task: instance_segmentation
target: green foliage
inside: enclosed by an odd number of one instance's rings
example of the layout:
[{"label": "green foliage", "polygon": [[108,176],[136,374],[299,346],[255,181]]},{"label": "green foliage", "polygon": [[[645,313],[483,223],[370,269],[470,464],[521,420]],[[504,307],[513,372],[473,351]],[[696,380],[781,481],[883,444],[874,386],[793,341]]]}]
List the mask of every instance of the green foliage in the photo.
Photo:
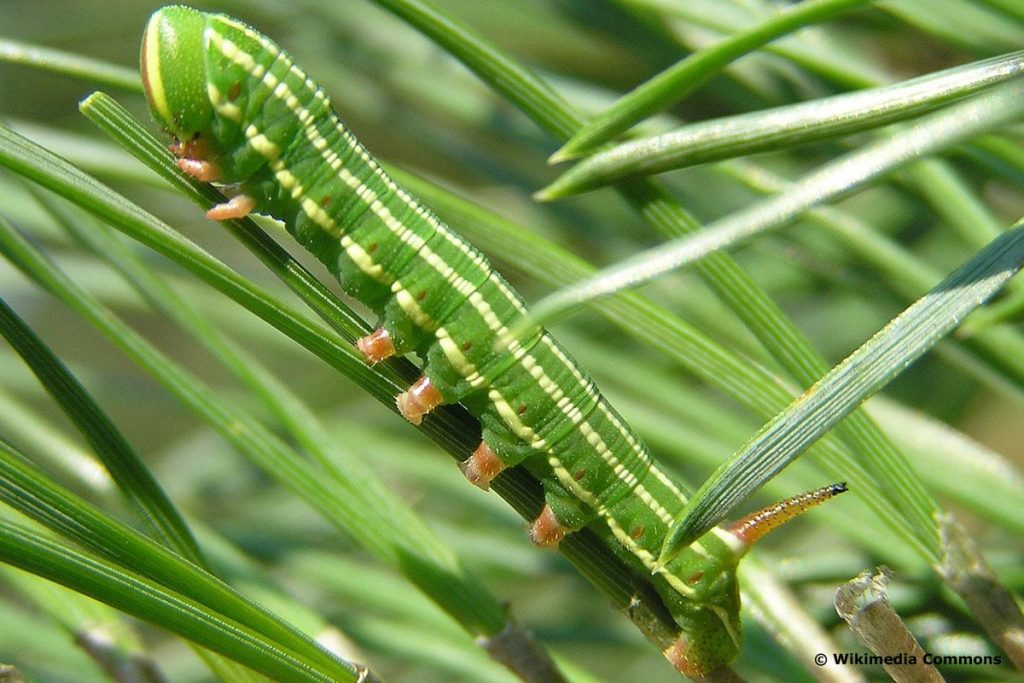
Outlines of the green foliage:
[{"label": "green foliage", "polygon": [[[0,473],[3,477],[2,558],[163,628],[157,631],[12,568],[0,573],[0,664],[14,664],[33,681],[111,680],[118,661],[173,680],[257,679],[214,651],[285,680],[342,680],[349,669],[298,632],[319,638],[388,681],[513,680],[474,640],[506,627],[505,602],[572,680],[677,680],[677,676],[616,605],[655,642],[661,633],[657,601],[642,593],[599,535],[583,534],[558,555],[531,549],[508,505],[467,485],[451,462],[475,446],[475,426],[458,410],[444,411],[419,433],[387,409],[416,371],[406,360],[368,369],[349,343],[368,326],[333,295],[324,273],[290,247],[276,226],[247,221],[219,229],[180,196],[208,207],[215,194],[181,179],[164,149],[103,95],[88,100],[85,113],[162,175],[158,178],[78,114],[78,101],[100,87],[148,122],[134,68],[142,29],[156,2],[0,4],[0,296],[62,363],[48,367],[74,427],[8,344],[0,345]],[[785,196],[795,181],[867,142],[899,138],[900,128],[841,127],[811,144],[770,148],[771,128],[747,142],[758,158],[726,159],[541,206],[530,196],[560,175],[544,162],[595,112],[692,53],[671,111],[638,123],[636,133],[660,133],[695,119],[715,119],[901,81],[1020,48],[1024,19],[1014,3],[955,0],[938,19],[929,2],[816,2],[801,18],[776,14],[773,3],[711,0],[435,1],[451,20],[404,0],[277,3],[237,0],[210,7],[240,17],[272,36],[327,88],[345,121],[409,188],[491,258],[531,301],[657,243],[735,214],[764,195]],[[941,158],[919,161],[727,256],[719,252],[641,292],[616,295],[553,327],[664,463],[697,485],[807,387],[1024,214],[1018,130],[1004,127]],[[771,480],[748,508],[841,479],[853,489],[755,549],[744,583],[746,644],[735,669],[752,680],[810,680],[818,647],[860,651],[830,607],[835,586],[880,563],[894,569],[892,601],[929,653],[999,653],[971,595],[968,614],[933,569],[945,549],[925,510],[954,511],[1007,589],[1021,592],[1024,492],[1019,426],[1022,403],[1020,285],[1011,280],[1002,299],[979,313]],[[522,515],[539,503],[531,478],[516,475],[495,488]],[[1010,677],[1006,653],[1001,667],[942,667],[948,680]],[[178,635],[204,648],[188,654]]]}]

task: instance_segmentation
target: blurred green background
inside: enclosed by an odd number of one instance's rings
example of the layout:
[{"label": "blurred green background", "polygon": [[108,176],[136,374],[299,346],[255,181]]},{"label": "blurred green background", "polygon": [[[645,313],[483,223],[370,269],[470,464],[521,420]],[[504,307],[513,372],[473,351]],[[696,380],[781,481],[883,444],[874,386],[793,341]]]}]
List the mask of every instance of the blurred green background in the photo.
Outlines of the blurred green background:
[{"label": "blurred green background", "polygon": [[[86,384],[140,452],[236,586],[258,575],[343,631],[381,677],[393,681],[512,680],[474,648],[469,637],[403,580],[378,564],[232,449],[80,319],[0,261],[0,291]],[[559,145],[438,47],[370,1],[225,2],[196,5],[237,16],[269,35],[330,92],[340,114],[366,146],[386,163],[429,179],[596,264],[609,263],[662,240],[609,189],[544,206],[529,197],[558,174],[545,160]],[[521,522],[498,498],[468,487],[452,463],[408,425],[285,338],[141,247],[143,257],[308,403],[352,457],[363,458],[454,548],[459,556],[546,646],[598,681],[677,681],[664,659],[559,556],[529,547]],[[907,77],[1006,52],[1024,45],[1024,20],[994,3],[950,2],[956,26],[925,11],[929,3],[893,2],[793,36],[734,65],[651,125],[743,112]],[[653,0],[436,0],[435,4],[538,72],[579,107],[594,111],[686,54],[769,10],[769,3]],[[981,502],[986,492],[957,478],[958,456],[1013,483],[1024,460],[1020,428],[1024,394],[1017,380],[949,345],[908,369],[874,404],[880,423],[911,456],[928,488],[966,524],[1003,581],[1018,592],[1024,579],[1019,518],[994,518],[992,506],[1020,510],[1022,498]],[[992,652],[992,646],[911,549],[901,548],[852,495],[772,536],[757,555],[846,650],[857,650],[831,608],[834,586],[879,563],[891,565],[898,575],[892,598],[931,651]],[[586,312],[553,328],[667,465],[696,486],[763,422],[675,362]],[[736,257],[832,363],[842,358],[911,302],[905,289],[828,230],[801,224],[738,251]],[[0,119],[25,136],[75,162],[196,241],[251,279],[286,296],[283,287],[224,233],[111,143],[78,113],[78,104],[97,84],[0,59]],[[977,206],[952,202],[950,189],[911,170],[842,202],[841,208],[939,273],[946,273],[979,247],[958,223],[985,218],[1004,228],[1024,213],[1020,169],[968,149],[943,167]],[[0,211],[80,283],[106,301],[155,344],[243,407],[262,410],[249,394],[170,321],[153,312],[106,266],[56,228],[18,179],[0,171]],[[135,67],[143,25],[159,2],[0,2],[0,37]],[[56,476],[121,515],[124,504],[83,478],[84,447],[17,358],[5,345],[0,348],[0,434],[41,459]],[[28,599],[23,575],[0,570],[0,663],[13,663],[34,681],[108,680],[56,622]],[[661,279],[643,292],[721,344],[776,372],[777,365],[698,277],[690,272]],[[714,221],[757,197],[716,164],[666,175],[672,193],[701,221]],[[747,643],[737,668],[752,680],[810,680],[810,674],[747,615]],[[141,634],[143,651],[174,681],[212,680],[200,661],[175,638],[131,621]],[[847,140],[757,156],[753,161],[791,179],[844,151]],[[496,251],[490,257],[530,301],[551,289]],[[1005,668],[943,670],[953,680],[1010,679]],[[104,88],[145,121],[149,118],[141,94]],[[758,499],[759,504],[801,490],[783,476]],[[808,464],[799,479],[829,483]],[[327,277],[308,257],[295,253],[319,275]]]}]

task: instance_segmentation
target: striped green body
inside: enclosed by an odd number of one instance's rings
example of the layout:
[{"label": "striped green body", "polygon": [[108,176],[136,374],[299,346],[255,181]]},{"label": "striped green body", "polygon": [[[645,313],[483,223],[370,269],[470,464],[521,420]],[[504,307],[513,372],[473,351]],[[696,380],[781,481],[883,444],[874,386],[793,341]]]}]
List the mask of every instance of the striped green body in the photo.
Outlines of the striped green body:
[{"label": "striped green body", "polygon": [[[506,465],[524,464],[542,481],[548,502],[561,524],[574,530],[588,524],[615,540],[616,552],[646,577],[654,567],[667,530],[686,499],[676,484],[654,465],[645,446],[601,395],[592,381],[546,332],[527,339],[510,339],[507,327],[526,311],[523,302],[485,258],[392,180],[339,121],[323,91],[270,40],[232,18],[170,6],[152,17],[143,46],[143,69],[153,114],[182,142],[193,141],[219,172],[218,182],[236,186],[255,201],[255,211],[281,219],[296,239],[326,265],[348,293],[378,313],[399,354],[416,351],[427,361],[424,372],[448,404],[461,401],[482,423],[484,441]],[[727,533],[715,531],[675,558],[652,579],[687,639],[685,658],[694,674],[711,670],[735,657],[739,643],[739,601],[734,572],[739,553]]]}]

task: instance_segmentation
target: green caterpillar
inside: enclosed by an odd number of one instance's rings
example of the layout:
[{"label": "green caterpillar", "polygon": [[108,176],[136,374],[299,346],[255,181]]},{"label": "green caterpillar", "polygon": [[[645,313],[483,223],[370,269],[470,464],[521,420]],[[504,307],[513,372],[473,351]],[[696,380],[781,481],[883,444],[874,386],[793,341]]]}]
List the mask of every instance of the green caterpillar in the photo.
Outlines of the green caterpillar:
[{"label": "green caterpillar", "polygon": [[380,328],[357,343],[370,363],[414,351],[426,360],[423,376],[395,399],[401,414],[415,424],[439,404],[461,402],[482,422],[483,442],[461,467],[469,480],[484,489],[506,467],[522,464],[542,481],[547,505],[529,529],[533,542],[553,546],[566,534],[592,523],[606,525],[618,542],[617,552],[638,571],[649,575],[679,627],[679,639],[663,653],[685,675],[700,676],[732,661],[740,646],[739,598],[735,570],[738,560],[760,536],[792,516],[846,489],[838,484],[790,499],[724,529],[715,529],[661,567],[655,563],[668,528],[686,500],[679,486],[654,464],[646,447],[600,394],[594,384],[555,340],[542,330],[525,339],[512,339],[507,327],[526,312],[522,300],[483,256],[393,181],[341,123],[324,93],[274,42],[233,18],[173,5],[157,11],[148,22],[142,44],[141,70],[153,115],[174,138],[172,147],[185,174],[230,188],[232,199],[209,210],[208,217],[222,221],[256,212],[281,219],[298,242],[322,261],[348,293],[380,314]]}]

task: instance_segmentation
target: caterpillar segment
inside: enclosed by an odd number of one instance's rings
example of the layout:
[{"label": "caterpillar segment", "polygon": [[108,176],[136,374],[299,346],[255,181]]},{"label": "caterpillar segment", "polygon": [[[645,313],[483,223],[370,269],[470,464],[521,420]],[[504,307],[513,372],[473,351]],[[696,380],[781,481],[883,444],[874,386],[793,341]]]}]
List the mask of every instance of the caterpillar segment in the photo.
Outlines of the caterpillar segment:
[{"label": "caterpillar segment", "polygon": [[299,243],[324,263],[346,292],[372,309],[380,318],[380,328],[356,342],[369,364],[415,351],[424,361],[423,376],[395,398],[401,414],[415,425],[439,405],[460,402],[482,423],[482,443],[460,466],[467,479],[484,490],[507,467],[522,465],[544,485],[545,505],[528,532],[537,545],[556,546],[566,535],[587,526],[606,539],[610,548],[658,591],[679,628],[679,639],[663,653],[681,672],[701,676],[729,662],[740,649],[740,627],[736,565],[751,543],[782,521],[840,492],[814,492],[754,515],[731,530],[714,529],[661,567],[656,561],[667,531],[687,499],[678,485],[654,464],[646,447],[561,346],[546,332],[536,331],[521,340],[510,336],[509,326],[527,311],[521,299],[481,254],[395,183],[339,120],[326,95],[274,42],[233,18],[170,5],[153,14],[143,37],[141,65],[146,94],[155,119],[172,135],[181,171],[204,182],[216,181],[234,195],[207,214],[220,220],[258,213],[279,218]]}]

